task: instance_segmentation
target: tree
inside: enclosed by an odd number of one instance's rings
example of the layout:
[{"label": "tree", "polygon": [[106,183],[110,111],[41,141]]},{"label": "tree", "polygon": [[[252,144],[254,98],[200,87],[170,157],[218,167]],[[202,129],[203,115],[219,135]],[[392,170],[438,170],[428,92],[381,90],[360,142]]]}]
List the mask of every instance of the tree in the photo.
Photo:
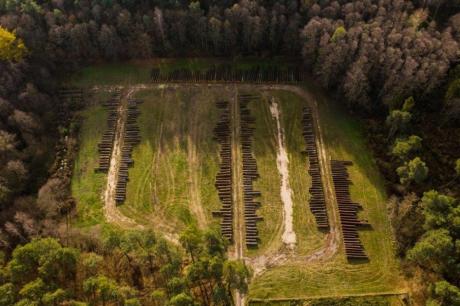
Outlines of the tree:
[{"label": "tree", "polygon": [[126,306],[140,306],[142,305],[139,299],[135,298],[130,298],[132,299],[127,299],[124,304]]},{"label": "tree", "polygon": [[212,17],[211,17],[209,21],[209,34],[208,34],[212,43],[214,50],[214,54],[218,55],[220,53],[222,36],[221,32],[222,30],[222,23],[219,19]]},{"label": "tree", "polygon": [[150,297],[153,302],[155,306],[161,306],[165,304],[166,300],[166,295],[164,291],[162,290],[156,290],[151,293]]},{"label": "tree", "polygon": [[347,34],[347,33],[346,29],[342,26],[338,26],[340,27],[337,27],[333,34],[331,38],[331,41],[335,43],[336,42]]},{"label": "tree", "polygon": [[170,306],[195,306],[195,304],[192,298],[188,294],[184,293],[180,293],[180,294],[173,296],[170,300],[168,304]]},{"label": "tree", "polygon": [[42,299],[44,304],[47,305],[60,305],[67,299],[68,293],[64,290],[60,288],[59,288],[53,292],[48,292],[44,294]]},{"label": "tree", "polygon": [[409,156],[410,153],[416,152],[420,150],[421,148],[422,139],[418,136],[414,135],[402,139],[400,138],[396,139],[391,152],[393,156],[395,156],[402,160],[406,160]]},{"label": "tree", "polygon": [[49,238],[36,239],[26,245],[16,248],[12,255],[12,260],[9,262],[8,267],[12,282],[18,285],[22,285],[40,278],[48,285],[54,284],[56,286],[67,284],[75,277],[77,261],[79,257],[79,252],[75,249],[62,247],[55,239]]},{"label": "tree", "polygon": [[0,60],[5,60],[20,61],[25,55],[27,51],[24,43],[21,38],[17,38],[16,33],[10,32],[6,29],[0,26]]},{"label": "tree", "polygon": [[44,294],[46,293],[46,286],[42,279],[38,278],[29,283],[24,285],[19,292],[19,295],[28,300],[31,301],[40,303]]},{"label": "tree", "polygon": [[411,120],[412,116],[409,112],[397,110],[393,110],[388,117],[387,116],[386,122],[390,129],[389,132],[389,137],[393,137],[396,133],[397,132],[402,132],[406,131]]},{"label": "tree", "polygon": [[[444,228],[451,228],[456,230],[460,230],[459,223],[456,219],[460,217],[460,213],[458,210],[458,204],[455,198],[441,194],[436,191],[432,190],[424,193],[421,203],[425,220],[424,227],[426,230]],[[459,228],[454,228],[457,226]]]},{"label": "tree", "polygon": [[14,285],[11,283],[7,283],[0,286],[0,306],[8,306],[13,305],[16,298],[15,290],[14,289]]},{"label": "tree", "polygon": [[412,261],[425,268],[437,272],[442,272],[444,267],[444,262],[453,255],[452,253],[454,249],[454,244],[448,230],[444,229],[438,229],[436,230],[431,230],[425,233],[422,237],[408,253],[407,256],[408,260]]},{"label": "tree", "polygon": [[455,171],[457,176],[460,176],[460,159],[457,159],[456,162],[455,167]]},{"label": "tree", "polygon": [[401,184],[408,184],[412,182],[419,184],[423,182],[427,178],[428,174],[428,168],[425,163],[418,156],[409,162],[405,162],[403,166],[398,167],[396,171],[400,178]]},{"label": "tree", "polygon": [[231,294],[231,290],[237,290],[242,293],[246,293],[248,288],[247,281],[250,275],[249,271],[242,261],[228,261],[224,264],[223,271],[223,276],[227,289],[228,294]]},{"label": "tree", "polygon": [[441,301],[441,305],[446,305],[459,306],[460,304],[460,289],[457,287],[444,280],[443,281],[439,281],[435,283],[434,288],[434,294],[437,299]]},{"label": "tree", "polygon": [[115,29],[111,26],[103,24],[99,33],[98,36],[99,49],[102,51],[103,56],[109,59],[116,59],[119,54],[120,43],[121,45],[120,39],[116,33]]},{"label": "tree", "polygon": [[196,259],[198,255],[201,250],[201,233],[197,227],[192,225],[182,232],[179,238],[179,242],[180,241],[182,245],[187,251],[191,257],[192,261]]},{"label": "tree", "polygon": [[412,96],[408,98],[404,101],[404,103],[402,109],[402,111],[406,112],[410,112],[415,105],[415,101],[413,97]]},{"label": "tree", "polygon": [[96,277],[91,277],[84,281],[83,285],[83,289],[85,293],[89,296],[92,301],[96,303],[101,301],[102,305],[106,305],[106,303],[111,302],[118,302],[122,300],[117,283],[115,281],[104,276],[98,276]]},{"label": "tree", "polygon": [[93,253],[89,253],[82,255],[82,263],[84,270],[86,276],[95,276],[98,274],[100,266],[104,260],[103,257],[97,254]]},{"label": "tree", "polygon": [[372,107],[369,104],[369,96],[370,86],[367,74],[368,68],[368,61],[367,57],[363,56],[353,63],[348,71],[347,71],[345,80],[344,81],[343,89],[346,97],[348,101],[355,101],[359,106],[369,110]]}]

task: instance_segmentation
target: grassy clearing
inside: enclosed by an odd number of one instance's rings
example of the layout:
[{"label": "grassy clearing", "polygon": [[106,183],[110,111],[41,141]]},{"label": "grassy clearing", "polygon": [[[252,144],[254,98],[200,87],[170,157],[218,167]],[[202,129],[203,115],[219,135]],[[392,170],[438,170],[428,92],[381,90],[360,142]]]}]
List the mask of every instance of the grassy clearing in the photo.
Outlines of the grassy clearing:
[{"label": "grassy clearing", "polygon": [[337,256],[330,262],[305,264],[292,262],[284,266],[271,269],[253,282],[250,289],[250,296],[263,299],[272,298],[327,296],[341,296],[351,294],[389,292],[402,289],[398,271],[398,264],[394,255],[392,235],[386,209],[386,198],[383,184],[371,155],[366,147],[361,127],[352,119],[321,96],[316,96],[320,103],[321,124],[325,133],[325,140],[328,151],[332,157],[354,161],[355,166],[349,169],[354,183],[352,190],[352,198],[363,205],[364,209],[362,218],[368,219],[374,229],[367,231],[361,231],[360,235],[370,259],[370,263],[360,264],[351,264],[346,261],[342,248]]},{"label": "grassy clearing", "polygon": [[99,93],[94,96],[96,103],[81,112],[82,122],[79,139],[79,151],[76,158],[74,166],[74,171],[71,186],[72,193],[77,202],[77,212],[78,216],[74,224],[79,227],[92,226],[105,222],[102,210],[103,204],[102,195],[106,182],[106,174],[98,173],[94,171],[98,166],[98,158],[97,145],[101,138],[107,126],[107,110],[100,104],[109,97],[109,93]]},{"label": "grassy clearing", "polygon": [[[126,203],[120,206],[121,211],[128,216],[143,224],[150,225],[157,229],[176,233],[191,223],[197,223],[196,207],[191,205],[202,205],[205,216],[205,222],[217,225],[219,220],[211,217],[211,211],[217,209],[220,205],[214,185],[215,176],[218,170],[218,145],[212,138],[212,131],[218,119],[218,111],[215,105],[216,98],[224,96],[222,91],[203,88],[170,89],[145,90],[138,93],[137,97],[143,99],[144,103],[140,107],[141,115],[138,122],[141,130],[141,144],[134,149],[133,156],[135,163],[134,168],[130,169]],[[200,203],[191,203],[196,200]]]},{"label": "grassy clearing", "polygon": [[[214,105],[215,98],[232,97],[234,87],[209,88],[202,86],[188,89],[145,90],[138,93],[138,97],[144,99],[139,120],[143,141],[134,151],[135,166],[130,171],[127,202],[120,207],[123,213],[139,222],[161,231],[177,233],[187,224],[198,222],[191,201],[195,198],[203,207],[206,221],[213,226],[217,226],[219,219],[211,218],[211,211],[220,206],[214,186],[214,177],[218,170],[218,146],[212,139],[212,130],[218,118],[218,112]],[[361,231],[360,235],[371,260],[366,264],[349,264],[346,260],[342,249],[330,262],[305,264],[291,261],[284,266],[271,269],[254,281],[250,289],[250,298],[270,299],[275,298],[307,298],[325,296],[338,297],[354,294],[392,292],[404,289],[401,281],[398,277],[398,263],[393,254],[393,242],[385,204],[387,200],[378,171],[364,141],[361,127],[342,110],[331,103],[312,87],[310,91],[320,103],[321,121],[329,154],[334,158],[351,160],[356,164],[349,169],[354,183],[351,190],[353,199],[362,204],[364,208],[361,218],[369,220],[373,227],[371,231]],[[298,241],[297,253],[302,256],[323,245],[324,235],[316,230],[316,225],[308,207],[308,188],[310,181],[307,171],[307,159],[299,153],[304,148],[300,124],[301,108],[305,101],[293,94],[282,91],[268,91],[265,98],[249,106],[257,119],[254,148],[261,176],[254,186],[262,192],[262,206],[258,213],[265,218],[259,225],[262,241],[261,248],[248,252],[253,256],[279,247],[282,227],[282,205],[279,193],[280,181],[276,163],[275,125],[268,108],[269,97],[274,96],[278,101],[281,108],[290,162],[290,181],[294,196],[294,225]],[[77,201],[78,219],[74,221],[76,226],[83,227],[104,223],[101,195],[105,182],[105,175],[93,173],[97,163],[97,144],[105,128],[106,111],[96,104],[81,112],[84,119],[80,137],[80,151],[77,156],[71,190]],[[125,84],[148,82],[151,67],[158,64],[163,69],[173,69],[166,59],[160,62],[117,64],[86,68],[76,79],[76,84],[81,86]],[[201,59],[187,59],[174,62],[175,67],[186,66],[192,69],[203,69],[213,61]],[[197,153],[194,159],[189,153],[191,148],[195,148]],[[103,100],[107,94],[97,94],[96,99]],[[269,304],[264,305],[293,305],[292,304]],[[242,60],[238,65],[247,65]],[[198,198],[190,196],[199,193]]]}]

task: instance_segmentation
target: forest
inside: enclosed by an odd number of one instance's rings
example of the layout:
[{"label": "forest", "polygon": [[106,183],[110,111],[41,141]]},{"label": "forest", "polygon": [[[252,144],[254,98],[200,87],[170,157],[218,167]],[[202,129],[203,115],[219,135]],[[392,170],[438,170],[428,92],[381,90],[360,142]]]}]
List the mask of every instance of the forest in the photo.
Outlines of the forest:
[{"label": "forest", "polygon": [[79,105],[62,103],[57,94],[63,80],[79,69],[96,63],[169,57],[274,57],[301,58],[305,69],[326,91],[365,126],[367,143],[385,180],[385,187],[391,198],[389,210],[402,269],[412,284],[411,293],[417,305],[460,305],[460,64],[460,0],[239,0],[210,0],[196,1],[174,0],[0,0],[0,170],[0,305],[232,305],[232,290],[246,290],[250,272],[242,262],[229,259],[226,253],[227,244],[217,233],[190,228],[181,233],[180,248],[171,246],[151,231],[137,230],[122,233],[102,227],[90,232],[69,227],[68,219],[75,214],[75,201],[70,192],[72,164],[78,146],[75,136],[80,128],[73,120]]}]

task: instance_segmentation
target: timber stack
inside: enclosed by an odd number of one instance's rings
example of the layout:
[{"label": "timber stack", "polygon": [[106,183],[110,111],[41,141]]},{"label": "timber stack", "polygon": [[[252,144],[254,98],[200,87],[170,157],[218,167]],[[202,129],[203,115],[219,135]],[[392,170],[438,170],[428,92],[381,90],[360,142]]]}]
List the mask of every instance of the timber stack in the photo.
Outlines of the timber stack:
[{"label": "timber stack", "polygon": [[126,122],[122,138],[122,148],[120,166],[118,170],[118,177],[117,181],[115,199],[118,205],[122,203],[126,200],[126,191],[129,178],[128,169],[134,165],[134,162],[132,158],[133,147],[140,143],[141,138],[139,128],[137,124],[137,119],[140,113],[137,106],[143,101],[135,99],[128,99],[127,114]]},{"label": "timber stack", "polygon": [[318,151],[312,113],[310,107],[304,107],[303,112],[302,124],[303,128],[303,135],[306,145],[306,152],[308,156],[309,164],[309,168],[308,172],[310,175],[312,180],[312,184],[309,190],[310,194],[310,209],[315,217],[318,228],[322,230],[329,230],[329,224],[326,204],[322,179],[322,175],[318,155]]},{"label": "timber stack", "polygon": [[261,195],[260,191],[254,190],[253,183],[259,176],[256,159],[254,158],[252,150],[252,141],[253,139],[255,118],[251,115],[248,107],[248,103],[253,100],[257,99],[257,96],[246,94],[239,94],[238,98],[240,114],[240,131],[242,151],[243,175],[243,193],[244,207],[245,229],[245,236],[246,246],[249,248],[257,247],[260,239],[257,227],[257,222],[262,220],[262,218],[256,214],[256,210],[260,207],[261,203],[254,200]]},{"label": "timber stack", "polygon": [[219,211],[214,211],[213,216],[222,218],[221,225],[220,223],[222,236],[227,239],[231,243],[233,243],[233,172],[232,168],[231,127],[231,116],[230,103],[227,101],[218,100],[216,103],[217,108],[221,109],[222,111],[220,118],[214,130],[214,139],[217,140],[220,146],[220,166],[219,171],[216,176],[215,184],[222,207]]},{"label": "timber stack", "polygon": [[352,183],[348,175],[347,167],[352,165],[352,161],[347,161],[331,160],[331,164],[333,179],[338,205],[341,224],[346,255],[348,260],[358,259],[361,260],[367,260],[368,258],[364,251],[364,247],[359,237],[358,230],[361,227],[369,227],[369,223],[365,220],[358,220],[358,212],[362,209],[361,205],[352,201],[349,188]]},{"label": "timber stack", "polygon": [[116,90],[113,94],[110,99],[104,102],[103,106],[108,109],[107,127],[106,131],[102,134],[102,139],[98,145],[99,161],[99,165],[95,172],[100,172],[107,173],[110,166],[110,162],[112,154],[118,120],[118,113],[120,105],[121,94],[121,90]]}]

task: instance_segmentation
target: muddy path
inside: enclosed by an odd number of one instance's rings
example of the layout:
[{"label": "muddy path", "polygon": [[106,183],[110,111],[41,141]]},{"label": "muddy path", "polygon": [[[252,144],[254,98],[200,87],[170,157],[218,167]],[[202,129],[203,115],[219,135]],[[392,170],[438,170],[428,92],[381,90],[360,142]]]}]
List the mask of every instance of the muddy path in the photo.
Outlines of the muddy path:
[{"label": "muddy path", "polygon": [[289,160],[286,145],[284,130],[281,124],[281,115],[279,107],[273,96],[269,107],[272,116],[276,123],[277,149],[277,167],[281,179],[280,194],[283,205],[283,221],[284,227],[283,229],[282,240],[288,249],[294,250],[296,243],[296,235],[293,226],[293,208],[292,191],[289,180]]},{"label": "muddy path", "polygon": [[144,227],[138,224],[133,220],[122,214],[118,208],[115,198],[117,181],[118,181],[118,174],[121,161],[122,149],[124,142],[124,137],[123,137],[125,129],[127,117],[127,113],[128,99],[132,97],[135,92],[134,89],[122,90],[120,105],[118,111],[118,118],[116,128],[115,138],[111,157],[109,170],[107,178],[107,184],[104,196],[104,214],[107,222],[112,223],[124,228],[134,228],[141,229]]}]

